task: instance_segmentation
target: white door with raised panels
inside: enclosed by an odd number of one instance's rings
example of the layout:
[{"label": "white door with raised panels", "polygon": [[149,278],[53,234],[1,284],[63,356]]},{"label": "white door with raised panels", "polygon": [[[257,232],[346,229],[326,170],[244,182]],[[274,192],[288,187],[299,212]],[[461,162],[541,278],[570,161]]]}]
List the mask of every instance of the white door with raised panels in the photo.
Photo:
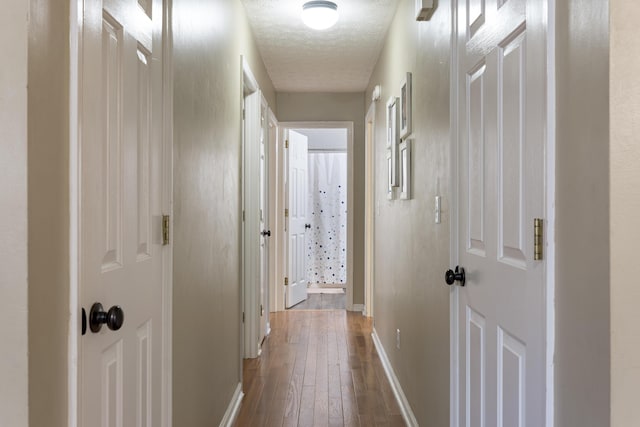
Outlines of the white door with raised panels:
[{"label": "white door with raised panels", "polygon": [[263,97],[261,106],[260,121],[260,186],[260,228],[261,232],[260,249],[260,271],[259,308],[260,324],[258,334],[258,341],[261,346],[268,331],[268,323],[269,310],[268,306],[269,296],[269,252],[271,235],[269,215],[269,190],[268,167],[268,146],[269,142],[268,109],[266,102]]},{"label": "white door with raised panels", "polygon": [[[162,358],[162,320],[163,254],[169,248],[162,245],[163,181],[166,168],[163,156],[162,127],[162,24],[163,6],[161,0],[85,0],[83,5],[82,38],[80,61],[80,232],[79,236],[80,304],[86,311],[87,328],[79,343],[79,424],[83,426],[119,427],[126,426],[161,426]],[[102,304],[102,310],[96,310],[96,302]]]},{"label": "white door with raised panels", "polygon": [[289,308],[307,299],[306,242],[307,216],[308,166],[308,140],[306,136],[293,130],[289,130],[288,135],[288,211],[289,215],[288,228],[288,285],[286,289],[286,308]]},{"label": "white door with raised panels", "polygon": [[458,362],[458,427],[537,427],[545,425],[546,362],[545,260],[534,260],[534,218],[544,219],[546,119],[546,37],[545,0],[459,0],[457,13],[458,119],[458,264],[465,270],[466,283],[454,282],[458,289],[457,324]]}]

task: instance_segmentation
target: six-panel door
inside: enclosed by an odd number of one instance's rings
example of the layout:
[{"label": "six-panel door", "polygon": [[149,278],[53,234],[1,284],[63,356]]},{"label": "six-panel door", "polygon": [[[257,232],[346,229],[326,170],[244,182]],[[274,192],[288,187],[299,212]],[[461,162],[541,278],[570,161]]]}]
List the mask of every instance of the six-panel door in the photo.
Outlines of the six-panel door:
[{"label": "six-panel door", "polygon": [[84,4],[80,75],[80,245],[80,303],[88,313],[94,302],[100,302],[106,310],[117,304],[124,312],[124,323],[121,329],[112,332],[105,324],[97,334],[89,331],[80,339],[80,423],[84,426],[157,426],[160,422],[162,331],[162,187],[164,170],[161,121],[162,107],[162,2],[147,0],[86,0]]}]

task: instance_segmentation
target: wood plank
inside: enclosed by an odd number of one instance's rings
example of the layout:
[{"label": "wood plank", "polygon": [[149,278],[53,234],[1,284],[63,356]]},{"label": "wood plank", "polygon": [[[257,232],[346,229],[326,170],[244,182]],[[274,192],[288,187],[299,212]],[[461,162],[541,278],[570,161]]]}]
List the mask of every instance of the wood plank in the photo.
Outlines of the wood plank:
[{"label": "wood plank", "polygon": [[372,320],[361,315],[340,310],[297,311],[271,313],[270,319],[272,330],[271,335],[264,341],[261,358],[243,361],[243,388],[245,395],[235,426],[243,427],[266,426],[401,426],[405,425],[371,338]]}]

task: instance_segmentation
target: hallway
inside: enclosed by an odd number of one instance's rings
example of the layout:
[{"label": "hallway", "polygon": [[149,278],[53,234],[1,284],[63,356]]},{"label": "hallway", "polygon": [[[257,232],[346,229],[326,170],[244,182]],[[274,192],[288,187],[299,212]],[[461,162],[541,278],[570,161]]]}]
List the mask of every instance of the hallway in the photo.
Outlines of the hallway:
[{"label": "hallway", "polygon": [[253,426],[405,426],[401,414],[371,338],[372,320],[357,313],[337,309],[336,311],[290,311],[271,314],[271,335],[266,339],[261,357],[244,360],[243,387],[245,395],[235,426]]}]

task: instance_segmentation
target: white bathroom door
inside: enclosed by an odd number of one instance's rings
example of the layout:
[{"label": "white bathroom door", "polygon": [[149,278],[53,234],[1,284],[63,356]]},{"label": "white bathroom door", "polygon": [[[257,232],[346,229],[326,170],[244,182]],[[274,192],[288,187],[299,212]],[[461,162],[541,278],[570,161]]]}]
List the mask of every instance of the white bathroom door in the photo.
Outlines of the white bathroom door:
[{"label": "white bathroom door", "polygon": [[[79,300],[86,313],[87,329],[79,341],[79,424],[83,426],[161,426],[161,398],[163,251],[168,250],[162,243],[162,203],[164,167],[162,137],[162,35],[163,9],[161,1],[114,0],[86,0],[83,5],[82,44],[80,60],[80,169]],[[102,304],[102,313],[97,309],[96,303]]]},{"label": "white bathroom door", "polygon": [[537,0],[469,0],[458,2],[457,40],[458,54],[458,175],[459,183],[458,206],[458,263],[466,272],[466,284],[456,282],[458,297],[458,426],[472,427],[497,426],[545,426],[545,350],[546,346],[545,301],[545,260],[534,260],[534,219],[544,216],[544,150],[546,138],[546,52],[545,2]]},{"label": "white bathroom door", "polygon": [[288,183],[288,202],[289,224],[288,231],[289,235],[287,248],[288,252],[288,284],[286,290],[286,308],[289,308],[307,299],[306,242],[307,217],[308,165],[308,142],[307,137],[293,130],[289,130],[288,139],[288,169],[289,174]]}]

